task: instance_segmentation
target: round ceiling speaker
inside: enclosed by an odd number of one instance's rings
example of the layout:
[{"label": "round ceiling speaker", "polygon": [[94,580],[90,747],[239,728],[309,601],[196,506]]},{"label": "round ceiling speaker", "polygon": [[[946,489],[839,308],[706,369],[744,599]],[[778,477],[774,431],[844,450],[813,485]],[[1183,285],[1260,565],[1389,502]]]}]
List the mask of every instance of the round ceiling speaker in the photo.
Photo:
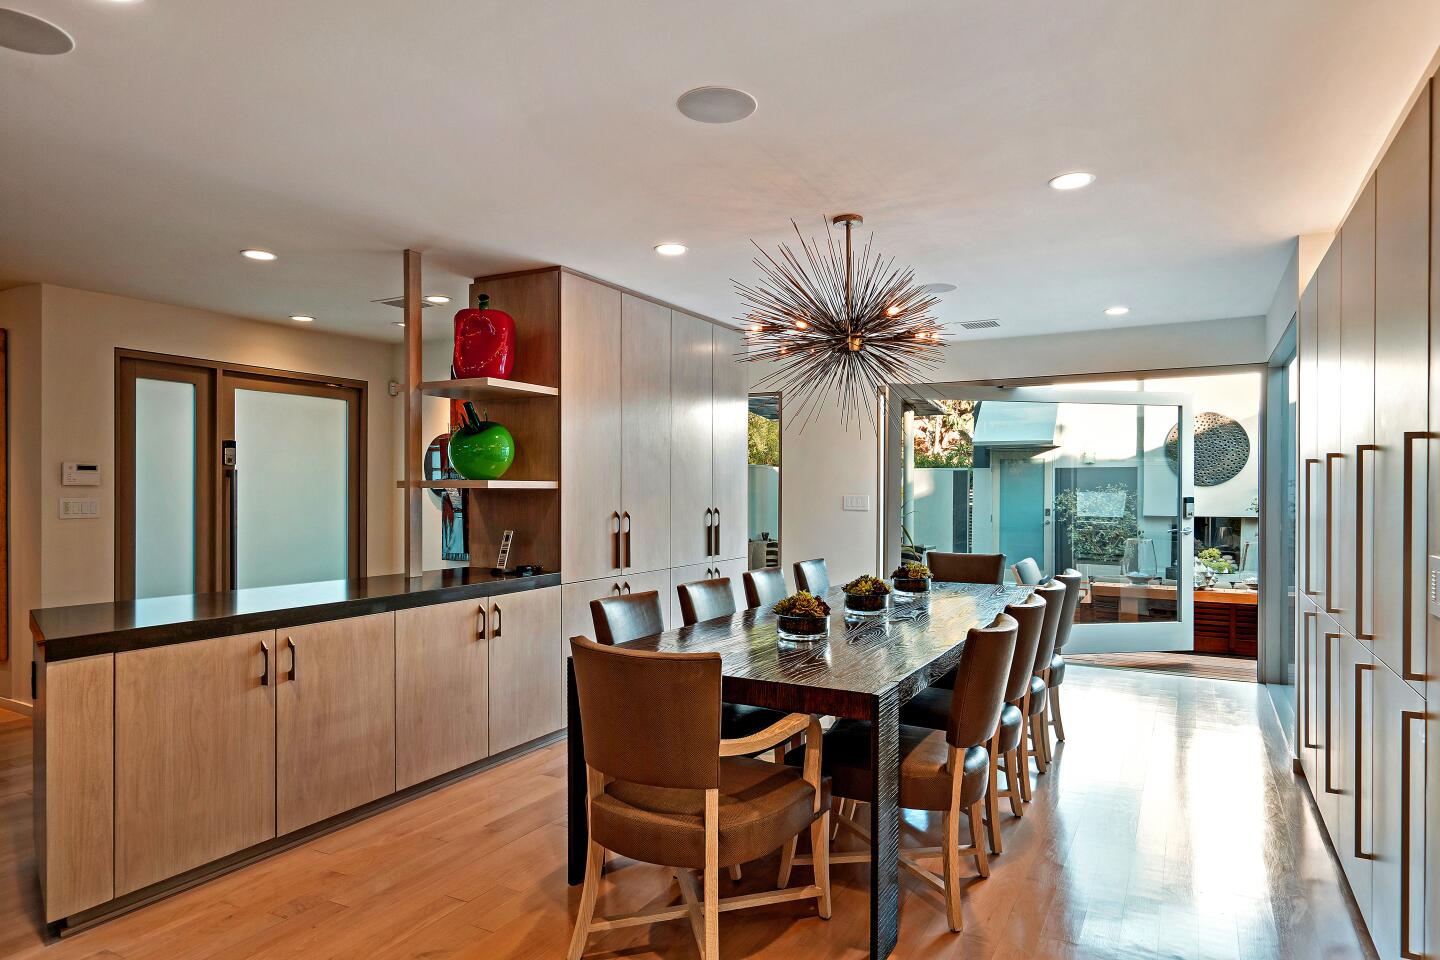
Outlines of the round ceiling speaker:
[{"label": "round ceiling speaker", "polygon": [[939,282],[922,285],[920,289],[930,294],[935,295],[952,292],[957,289],[955,284]]},{"label": "round ceiling speaker", "polygon": [[42,55],[55,55],[67,53],[74,49],[74,39],[60,27],[37,17],[11,9],[0,8],[0,47],[26,53]]},{"label": "round ceiling speaker", "polygon": [[683,115],[698,122],[714,124],[733,123],[750,116],[758,105],[754,97],[737,89],[718,86],[706,86],[693,89],[681,95],[676,102],[677,107]]}]

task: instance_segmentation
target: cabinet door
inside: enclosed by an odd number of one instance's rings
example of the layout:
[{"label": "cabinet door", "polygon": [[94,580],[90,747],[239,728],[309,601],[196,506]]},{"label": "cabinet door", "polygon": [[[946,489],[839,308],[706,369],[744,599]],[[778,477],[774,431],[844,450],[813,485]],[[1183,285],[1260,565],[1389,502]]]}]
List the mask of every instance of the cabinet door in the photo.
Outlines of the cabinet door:
[{"label": "cabinet door", "polygon": [[749,366],[738,359],[742,346],[741,334],[715,325],[713,329],[712,484],[712,501],[718,512],[718,548],[715,555],[716,559],[728,560],[748,557],[748,394]]},{"label": "cabinet door", "polygon": [[1404,677],[1408,671],[1417,690],[1423,689],[1425,650],[1425,505],[1428,465],[1423,433],[1427,428],[1429,321],[1429,250],[1430,105],[1428,88],[1383,158],[1376,175],[1377,231],[1376,235],[1375,422],[1377,447],[1374,463],[1374,530],[1373,649],[1379,660]]},{"label": "cabinet door", "polygon": [[666,569],[640,574],[628,574],[623,577],[620,585],[622,593],[631,594],[656,591],[661,606],[662,620],[667,631],[672,625],[669,597],[671,593],[671,571]]},{"label": "cabinet door", "polygon": [[395,790],[395,614],[386,613],[277,630],[279,675],[276,689],[277,831],[280,836],[386,795]]},{"label": "cabinet door", "polygon": [[1337,726],[1339,711],[1338,703],[1341,667],[1340,663],[1342,635],[1334,621],[1321,612],[1317,620],[1316,678],[1318,695],[1314,705],[1317,732],[1316,775],[1311,789],[1327,831],[1333,839],[1339,837],[1337,823],[1339,784],[1336,754],[1341,748]]},{"label": "cabinet door", "polygon": [[275,837],[275,703],[276,657],[273,630],[119,653],[115,662],[115,893],[123,895]]},{"label": "cabinet door", "polygon": [[670,566],[671,525],[671,310],[627,294],[623,297],[622,368],[623,426],[620,448],[622,460],[623,566],[625,573],[659,570]]},{"label": "cabinet door", "polygon": [[617,532],[621,507],[621,295],[617,290],[565,273],[561,281],[561,506],[562,510],[561,573],[565,581],[591,579],[619,572]]},{"label": "cabinet door", "polygon": [[1342,228],[1340,347],[1340,450],[1345,456],[1339,468],[1345,498],[1331,505],[1339,514],[1332,522],[1338,538],[1334,551],[1335,598],[1340,610],[1341,627],[1358,639],[1369,640],[1374,617],[1371,595],[1373,591],[1372,544],[1374,437],[1375,366],[1375,310],[1376,192],[1373,178],[1363,191]]},{"label": "cabinet door", "polygon": [[488,597],[400,610],[395,615],[395,715],[396,789],[403,789],[477,761],[488,755],[488,643],[486,619]]},{"label": "cabinet door", "polygon": [[1297,660],[1301,666],[1297,695],[1300,712],[1299,724],[1300,734],[1299,752],[1305,776],[1313,794],[1318,796],[1322,788],[1319,747],[1321,731],[1318,709],[1323,697],[1320,657],[1323,647],[1323,638],[1319,629],[1319,614],[1310,598],[1302,596],[1300,600],[1300,648]]},{"label": "cabinet door", "polygon": [[712,324],[676,311],[672,325],[671,505],[672,566],[681,566],[704,562],[712,557],[711,524],[715,504],[712,495],[713,422],[712,405],[713,359]]},{"label": "cabinet door", "polygon": [[561,638],[562,660],[569,655],[569,637],[581,636],[594,640],[596,633],[589,605],[591,600],[618,595],[623,591],[618,577],[562,585]]},{"label": "cabinet door", "polygon": [[1330,825],[1330,835],[1357,903],[1368,922],[1371,906],[1372,864],[1370,857],[1372,849],[1370,794],[1373,780],[1370,762],[1373,756],[1374,739],[1371,711],[1375,683],[1373,658],[1366,644],[1342,633],[1337,654],[1339,675],[1334,679],[1339,714],[1333,718],[1332,764],[1332,783],[1337,790],[1334,821]]},{"label": "cabinet door", "polygon": [[1299,474],[1300,492],[1298,530],[1300,561],[1298,575],[1300,592],[1308,598],[1320,597],[1320,576],[1322,559],[1319,555],[1320,537],[1318,522],[1322,515],[1323,491],[1319,486],[1323,456],[1319,448],[1319,404],[1318,279],[1313,278],[1301,295],[1298,311],[1298,355],[1299,389],[1298,432],[1300,452]]},{"label": "cabinet door", "polygon": [[[1370,742],[1372,775],[1370,805],[1364,812],[1372,826],[1372,907],[1367,918],[1374,945],[1382,958],[1415,955],[1423,941],[1424,893],[1426,883],[1424,867],[1425,807],[1425,702],[1422,696],[1383,663],[1373,671],[1372,738]],[[1402,922],[1410,927],[1402,944]]]},{"label": "cabinet door", "polygon": [[742,611],[748,608],[744,588],[743,575],[748,567],[747,558],[743,558],[718,561],[714,564],[719,576],[729,578],[731,582],[731,587],[735,597],[736,609]]},{"label": "cabinet door", "polygon": [[1320,495],[1313,509],[1317,525],[1318,568],[1315,572],[1319,582],[1322,610],[1334,614],[1339,612],[1341,600],[1336,565],[1337,554],[1340,548],[1338,527],[1341,507],[1344,501],[1343,472],[1345,454],[1342,448],[1340,399],[1341,353],[1341,259],[1343,235],[1338,234],[1317,270],[1318,292],[1318,396],[1317,437],[1319,476],[1314,488]]},{"label": "cabinet door", "polygon": [[559,730],[565,725],[565,691],[559,635],[561,628],[561,589],[553,586],[490,599],[490,750],[493,755]]}]

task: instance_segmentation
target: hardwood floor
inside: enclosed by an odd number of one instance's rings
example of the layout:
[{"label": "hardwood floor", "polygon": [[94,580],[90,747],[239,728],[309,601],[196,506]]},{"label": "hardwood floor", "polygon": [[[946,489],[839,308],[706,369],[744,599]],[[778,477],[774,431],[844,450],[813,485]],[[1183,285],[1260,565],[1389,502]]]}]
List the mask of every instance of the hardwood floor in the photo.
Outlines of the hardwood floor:
[{"label": "hardwood floor", "polygon": [[[1347,958],[1371,956],[1301,782],[1294,776],[1264,686],[1072,666],[1064,688],[1067,734],[1023,821],[1004,817],[1004,853],[992,860],[992,877],[967,882],[964,935],[948,933],[941,896],[902,875],[901,958]],[[0,958],[238,960],[242,958],[549,958],[563,956],[579,891],[564,884],[564,745],[548,748],[57,943],[42,942],[30,830],[30,722],[0,715]],[[862,958],[866,944],[865,867],[835,866],[834,919],[819,920],[812,904],[794,903],[723,915],[720,938],[723,958]],[[586,956],[633,960],[696,956],[687,924],[669,923],[595,935]],[[599,909],[609,914],[675,901],[675,885],[661,869],[622,861],[607,878]],[[724,892],[760,890],[775,877],[773,861],[747,866],[742,884],[725,881]],[[907,834],[935,833],[938,822],[915,814]]]},{"label": "hardwood floor", "polygon": [[1113,668],[1146,670],[1201,678],[1258,683],[1258,662],[1253,658],[1247,658],[1185,652],[1135,652],[1120,653],[1067,654],[1067,663]]}]

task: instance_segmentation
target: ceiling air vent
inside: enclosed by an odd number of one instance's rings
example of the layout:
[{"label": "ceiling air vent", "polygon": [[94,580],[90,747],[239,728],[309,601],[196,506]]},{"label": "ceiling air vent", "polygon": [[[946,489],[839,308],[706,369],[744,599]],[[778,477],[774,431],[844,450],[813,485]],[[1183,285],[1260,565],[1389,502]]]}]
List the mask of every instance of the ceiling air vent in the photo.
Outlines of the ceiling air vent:
[{"label": "ceiling air vent", "polygon": [[[397,297],[372,301],[372,303],[387,305],[403,309],[405,306],[405,300],[404,295]],[[431,307],[436,305],[422,299],[420,305],[422,309]]]},{"label": "ceiling air vent", "polygon": [[980,320],[964,322],[960,323],[960,326],[968,330],[977,330],[997,328],[1001,325],[998,319],[992,318]]}]

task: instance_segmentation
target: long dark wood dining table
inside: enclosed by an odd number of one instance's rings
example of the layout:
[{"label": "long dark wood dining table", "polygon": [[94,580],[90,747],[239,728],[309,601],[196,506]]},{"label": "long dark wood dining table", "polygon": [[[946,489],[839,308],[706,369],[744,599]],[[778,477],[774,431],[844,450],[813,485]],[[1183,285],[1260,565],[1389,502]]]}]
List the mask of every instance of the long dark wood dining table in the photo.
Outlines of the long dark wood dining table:
[{"label": "long dark wood dining table", "polygon": [[[795,645],[778,640],[775,615],[768,609],[754,609],[633,641],[626,648],[665,652],[715,652],[722,655],[723,695],[726,702],[870,721],[875,803],[871,804],[870,957],[888,957],[898,937],[900,822],[898,756],[899,711],[903,703],[957,666],[969,628],[990,623],[1009,604],[1023,600],[1033,588],[987,584],[933,584],[928,600],[893,601],[885,615],[847,620],[843,608],[843,594],[837,588],[826,598],[833,610],[828,641],[813,645]],[[588,838],[583,742],[572,666],[567,661],[568,707],[568,875],[571,886],[583,882]]]}]

